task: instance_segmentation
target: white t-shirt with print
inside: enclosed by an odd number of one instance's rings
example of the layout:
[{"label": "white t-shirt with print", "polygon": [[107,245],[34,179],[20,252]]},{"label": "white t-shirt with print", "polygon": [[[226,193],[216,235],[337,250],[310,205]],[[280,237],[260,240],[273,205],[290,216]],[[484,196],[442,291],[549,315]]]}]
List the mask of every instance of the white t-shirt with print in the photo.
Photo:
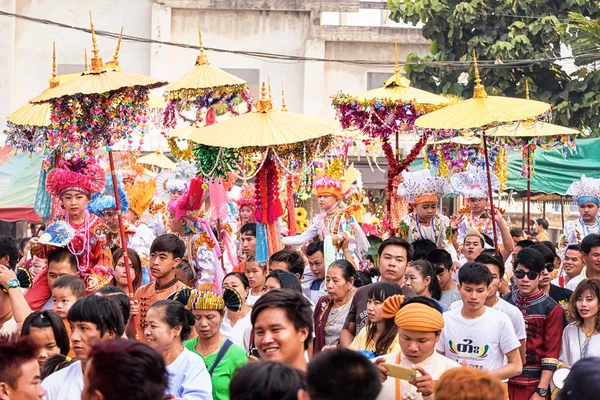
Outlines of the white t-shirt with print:
[{"label": "white t-shirt with print", "polygon": [[476,319],[467,319],[462,316],[462,308],[448,311],[443,315],[445,324],[440,339],[436,345],[436,349],[449,358],[468,367],[486,371],[493,371],[505,365],[505,355],[511,351],[521,346],[510,320],[507,315],[499,311],[486,307],[484,314]]},{"label": "white t-shirt with print", "polygon": [[[519,309],[501,298],[499,297],[497,302],[492,308],[495,310],[500,311],[507,315],[510,319],[518,339],[522,340],[526,339],[526,329],[524,320],[523,315]],[[450,310],[459,309],[463,307],[463,302],[460,300],[455,302],[450,305]]]},{"label": "white t-shirt with print", "polygon": [[76,361],[70,365],[50,375],[42,382],[42,386],[46,391],[46,395],[44,396],[44,400],[54,400],[77,399],[81,399],[81,394],[84,388],[84,381],[81,361]]}]

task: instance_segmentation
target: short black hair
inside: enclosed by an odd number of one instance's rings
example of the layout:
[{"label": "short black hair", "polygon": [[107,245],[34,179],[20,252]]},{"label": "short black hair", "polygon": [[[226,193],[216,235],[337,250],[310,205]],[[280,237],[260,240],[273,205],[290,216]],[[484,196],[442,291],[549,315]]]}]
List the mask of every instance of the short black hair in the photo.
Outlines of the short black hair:
[{"label": "short black hair", "polygon": [[378,248],[378,255],[380,256],[386,247],[393,245],[394,246],[398,246],[404,248],[407,254],[407,261],[413,261],[413,247],[405,240],[401,238],[397,237],[390,237],[381,243]]},{"label": "short black hair", "polygon": [[486,266],[479,262],[467,262],[460,268],[458,273],[459,281],[460,285],[467,284],[476,284],[474,285],[484,284],[489,287],[493,279],[492,275],[490,271]]},{"label": "short black hair", "polygon": [[533,248],[525,248],[520,251],[515,258],[513,263],[515,270],[519,264],[532,271],[539,273],[544,269],[544,263],[545,265],[544,256],[537,249]]},{"label": "short black hair", "polygon": [[93,346],[89,355],[89,366],[86,376],[89,391],[99,391],[105,399],[152,400],[160,400],[164,398],[164,394],[168,386],[168,375],[163,357],[155,350],[146,345],[133,340],[107,340],[105,341],[97,341]]},{"label": "short black hair", "polygon": [[570,250],[573,251],[577,251],[581,253],[582,253],[582,249],[580,244],[570,244],[572,245],[568,245],[565,252]]},{"label": "short black hair", "polygon": [[586,236],[582,239],[581,245],[581,249],[582,251],[586,256],[590,254],[591,250],[595,247],[600,247],[600,235],[598,234],[590,234]]},{"label": "short black hair", "polygon": [[302,288],[300,282],[297,277],[293,273],[283,270],[277,269],[279,270],[274,270],[269,273],[266,278],[265,282],[270,278],[274,279],[278,281],[282,289],[287,289],[296,291],[302,294]]},{"label": "short black hair", "polygon": [[510,232],[511,237],[521,237],[523,234],[524,233],[522,228],[512,228],[511,227]]},{"label": "short black hair", "polygon": [[527,239],[526,239],[518,241],[515,245],[515,247],[519,247],[522,249],[529,247],[535,244],[535,242],[531,240]]},{"label": "short black hair", "polygon": [[553,264],[555,258],[553,253],[547,246],[542,243],[537,243],[532,246],[528,247],[530,248],[539,251],[543,258],[543,260],[545,265],[549,264]]},{"label": "short black hair", "polygon": [[223,281],[224,282],[228,277],[233,276],[240,280],[245,289],[249,289],[249,281],[247,277],[244,273],[238,272],[230,272],[224,276]]},{"label": "short black hair", "polygon": [[19,244],[18,246],[20,251],[22,252],[27,244],[31,239],[31,237],[24,237],[19,240]]},{"label": "short black hair", "polygon": [[[336,349],[322,352],[315,356],[309,364],[306,377],[308,394],[312,400],[345,400],[354,398],[364,400],[375,400],[382,389],[382,384],[377,370],[373,363],[362,354],[348,349]],[[322,378],[327,375],[327,379]]]},{"label": "short black hair", "polygon": [[286,263],[287,270],[293,274],[298,274],[298,276],[302,277],[304,272],[305,267],[305,263],[304,259],[297,251],[289,249],[283,249],[271,255],[269,259],[269,263],[278,262],[282,262]]},{"label": "short black hair", "polygon": [[503,262],[498,255],[494,254],[484,253],[482,252],[474,261],[478,263],[485,264],[490,264],[494,265],[498,268],[499,274],[499,278],[502,279],[505,273],[505,266]]},{"label": "short black hair", "polygon": [[443,310],[439,303],[435,300],[434,299],[422,296],[416,296],[416,297],[405,299],[400,308],[402,308],[410,304],[414,303],[423,304],[435,309],[436,310],[441,314],[443,313]]},{"label": "short black hair", "polygon": [[17,383],[22,373],[22,365],[33,360],[37,360],[37,356],[39,349],[37,345],[30,338],[26,337],[14,342],[9,341],[4,343],[0,343],[0,382],[4,383],[13,389],[17,390]]},{"label": "short black hair", "polygon": [[559,393],[560,399],[573,400],[585,400],[597,398],[597,396],[600,391],[600,357],[587,357],[579,360],[572,366],[570,372],[565,380],[563,388]]},{"label": "short black hair", "polygon": [[8,257],[8,263],[10,269],[14,270],[18,261],[20,257],[19,251],[14,241],[11,237],[0,237],[0,258]]},{"label": "short black hair", "polygon": [[537,225],[542,226],[546,231],[549,228],[549,224],[547,220],[543,218],[540,218],[536,220]]},{"label": "short black hair", "polygon": [[183,258],[186,250],[184,242],[177,236],[173,234],[164,234],[155,238],[152,244],[150,249],[150,253],[161,252],[167,252],[172,254],[173,258]]},{"label": "short black hair", "polygon": [[65,248],[57,248],[49,252],[47,260],[47,266],[54,262],[58,263],[63,262],[67,262],[72,270],[78,273],[79,272],[77,266],[77,260],[75,256]]},{"label": "short black hair", "polygon": [[131,305],[129,296],[121,289],[119,287],[107,285],[108,286],[104,286],[97,290],[96,294],[107,298],[110,300],[115,302],[121,310],[125,325],[129,321],[131,309]]},{"label": "short black hair", "polygon": [[30,335],[31,328],[45,329],[43,328],[51,328],[53,332],[56,344],[60,350],[60,354],[67,355],[70,350],[70,340],[64,323],[59,315],[49,310],[44,310],[42,311],[35,311],[28,315],[26,319],[24,320],[21,332],[22,337]]},{"label": "short black hair", "polygon": [[317,240],[313,240],[311,243],[310,242],[306,248],[305,252],[307,256],[311,256],[315,254],[316,252],[320,252],[324,255],[324,244],[322,240],[316,239]]},{"label": "short black hair", "polygon": [[240,235],[245,234],[255,237],[256,237],[256,223],[247,223],[243,225],[240,230]]},{"label": "short black hair", "polygon": [[427,260],[432,264],[437,267],[441,266],[448,270],[452,269],[452,258],[450,254],[446,250],[442,249],[435,249],[428,253]]},{"label": "short black hair", "polygon": [[121,311],[116,304],[105,297],[97,296],[87,296],[75,302],[68,312],[67,319],[70,323],[79,322],[86,322],[93,323],[100,332],[101,337],[108,332],[113,332],[117,337],[121,337],[124,332],[124,323]]},{"label": "short black hair", "polygon": [[426,260],[430,252],[437,249],[437,245],[432,241],[428,239],[417,239],[412,244],[413,250],[413,254],[412,261],[421,260]]},{"label": "short black hair", "polygon": [[296,400],[298,391],[305,388],[305,373],[283,363],[270,361],[263,361],[259,362],[250,362],[236,371],[230,384],[229,390],[230,400]]},{"label": "short black hair", "polygon": [[85,295],[85,284],[83,280],[77,276],[71,275],[63,275],[56,280],[52,288],[53,289],[62,288],[69,289],[76,298],[79,299],[83,298]]},{"label": "short black hair", "polygon": [[254,328],[258,315],[267,309],[278,308],[283,309],[287,317],[293,324],[296,330],[299,330],[306,327],[308,330],[308,334],[304,344],[305,351],[312,340],[313,326],[313,315],[311,306],[308,300],[300,293],[288,290],[275,290],[266,293],[259,298],[254,305],[251,312],[251,323]]}]

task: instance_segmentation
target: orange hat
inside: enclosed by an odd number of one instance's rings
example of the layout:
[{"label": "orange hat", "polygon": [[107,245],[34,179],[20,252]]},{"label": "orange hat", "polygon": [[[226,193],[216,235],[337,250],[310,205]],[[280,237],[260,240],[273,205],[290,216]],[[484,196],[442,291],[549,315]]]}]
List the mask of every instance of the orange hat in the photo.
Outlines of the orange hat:
[{"label": "orange hat", "polygon": [[412,303],[400,308],[404,300],[404,296],[400,295],[396,295],[388,298],[384,301],[382,308],[382,316],[385,318],[394,318],[395,323],[399,328],[412,331],[429,332],[439,332],[444,326],[444,320],[442,314],[435,309],[427,305],[420,303]]}]

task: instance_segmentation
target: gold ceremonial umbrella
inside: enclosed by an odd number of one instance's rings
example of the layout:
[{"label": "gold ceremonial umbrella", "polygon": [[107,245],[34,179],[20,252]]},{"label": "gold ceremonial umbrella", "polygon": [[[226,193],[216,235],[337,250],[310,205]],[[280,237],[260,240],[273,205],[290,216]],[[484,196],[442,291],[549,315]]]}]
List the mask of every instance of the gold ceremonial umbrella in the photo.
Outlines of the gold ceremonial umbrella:
[{"label": "gold ceremonial umbrella", "polygon": [[233,117],[225,121],[206,127],[190,127],[179,129],[177,134],[188,136],[191,141],[204,145],[218,147],[234,149],[245,147],[266,147],[296,143],[333,134],[339,127],[337,121],[326,118],[293,113],[274,109],[271,100],[266,97],[266,87],[263,82],[261,97],[255,105],[255,110],[249,113]]},{"label": "gold ceremonial umbrella", "polygon": [[136,161],[137,163],[157,166],[164,169],[176,169],[176,164],[167,157],[163,153],[159,148],[153,153],[140,157]]},{"label": "gold ceremonial umbrella", "polygon": [[[550,110],[550,104],[532,100],[495,96],[488,96],[481,82],[475,53],[473,54],[476,86],[475,85],[473,98],[461,101],[420,117],[415,122],[415,127],[432,130],[453,130],[460,134],[469,131],[481,131],[484,148],[488,186],[488,193],[490,201],[492,215],[495,215],[490,173],[490,167],[487,147],[486,130],[493,130],[495,125],[516,124],[529,120],[532,125],[536,124],[539,117]],[[495,246],[498,250],[495,218],[492,219]]]},{"label": "gold ceremonial umbrella", "polygon": [[198,29],[200,48],[200,53],[197,58],[195,66],[179,79],[165,88],[165,96],[170,99],[179,99],[185,96],[193,97],[205,95],[212,91],[219,95],[223,93],[234,92],[241,92],[248,89],[245,81],[221,69],[210,64],[204,50],[202,37],[199,24]]}]

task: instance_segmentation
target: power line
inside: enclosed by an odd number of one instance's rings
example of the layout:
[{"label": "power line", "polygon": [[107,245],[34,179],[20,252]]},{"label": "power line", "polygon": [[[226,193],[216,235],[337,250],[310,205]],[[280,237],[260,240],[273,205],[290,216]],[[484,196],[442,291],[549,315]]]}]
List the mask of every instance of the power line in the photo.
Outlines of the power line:
[{"label": "power line", "polygon": [[[383,62],[357,59],[351,60],[288,55],[264,52],[225,49],[205,46],[206,50],[222,53],[234,54],[259,59],[270,62],[289,63],[317,62],[346,64],[373,67],[394,67],[394,62]],[[498,63],[494,60],[479,60],[478,64],[483,69],[502,69],[518,67],[530,67],[536,64],[547,63],[570,60],[583,64],[600,59],[600,52],[589,52],[591,53],[580,54],[563,57],[555,57],[532,59],[502,60],[502,63]],[[90,33],[90,29],[46,19],[8,12],[0,10],[0,15],[56,27]],[[424,65],[446,69],[465,70],[471,67],[472,61],[435,61],[419,62],[399,61],[399,65]],[[123,40],[130,42],[148,44],[158,44],[175,47],[199,50],[199,46],[182,43],[166,41],[127,35],[123,35]],[[101,30],[95,30],[96,35],[115,39],[119,38],[119,33]]]}]

